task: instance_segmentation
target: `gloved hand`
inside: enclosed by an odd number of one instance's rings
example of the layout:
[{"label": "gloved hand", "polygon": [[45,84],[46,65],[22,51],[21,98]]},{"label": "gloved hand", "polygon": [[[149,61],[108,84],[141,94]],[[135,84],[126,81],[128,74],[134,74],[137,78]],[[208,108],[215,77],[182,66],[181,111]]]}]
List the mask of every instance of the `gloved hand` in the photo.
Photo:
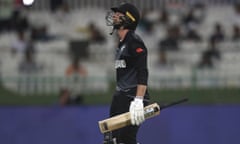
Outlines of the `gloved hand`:
[{"label": "gloved hand", "polygon": [[143,99],[139,98],[135,98],[131,103],[129,109],[131,121],[132,126],[133,125],[139,125],[143,122],[144,122],[145,119],[144,114],[144,108]]}]

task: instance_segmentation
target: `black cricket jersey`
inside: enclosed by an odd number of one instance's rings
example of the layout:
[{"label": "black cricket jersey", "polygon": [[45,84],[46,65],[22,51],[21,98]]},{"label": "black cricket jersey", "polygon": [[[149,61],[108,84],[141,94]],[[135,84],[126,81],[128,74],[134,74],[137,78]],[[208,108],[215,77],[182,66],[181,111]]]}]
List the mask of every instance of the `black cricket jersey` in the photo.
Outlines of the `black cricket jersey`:
[{"label": "black cricket jersey", "polygon": [[141,38],[137,35],[136,35],[134,31],[129,31],[126,35],[123,41],[120,42],[118,47],[116,51],[115,60],[116,77],[117,81],[117,89],[121,90],[122,91],[128,91],[129,89],[136,88],[138,84],[148,85],[147,84],[148,77],[147,58],[147,50],[144,43]]}]

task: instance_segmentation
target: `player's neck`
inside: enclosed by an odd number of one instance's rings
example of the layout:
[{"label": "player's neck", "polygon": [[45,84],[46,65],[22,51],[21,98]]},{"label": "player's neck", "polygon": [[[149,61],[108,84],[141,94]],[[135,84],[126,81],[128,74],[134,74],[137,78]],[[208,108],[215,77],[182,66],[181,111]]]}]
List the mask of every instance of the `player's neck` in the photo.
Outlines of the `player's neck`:
[{"label": "player's neck", "polygon": [[129,30],[127,29],[119,29],[118,32],[119,40],[122,41],[123,41],[127,34]]}]

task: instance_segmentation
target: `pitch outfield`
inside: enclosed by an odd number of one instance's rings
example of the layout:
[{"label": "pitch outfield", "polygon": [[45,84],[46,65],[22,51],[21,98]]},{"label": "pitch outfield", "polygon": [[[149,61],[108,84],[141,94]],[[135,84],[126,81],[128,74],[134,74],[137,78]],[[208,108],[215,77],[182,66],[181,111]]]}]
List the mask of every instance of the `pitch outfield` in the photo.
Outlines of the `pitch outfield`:
[{"label": "pitch outfield", "polygon": [[[154,90],[150,90],[151,101],[155,102],[166,103],[184,97],[188,97],[189,99],[188,105],[189,104],[240,104],[240,88],[229,88],[219,89],[215,88],[207,89],[195,89],[191,88],[193,89],[174,89]],[[2,88],[0,88],[0,105],[54,105],[56,104],[58,100],[58,96],[57,94],[47,95],[39,95],[21,96],[15,93],[6,90]],[[113,91],[109,90],[108,92],[96,94],[85,94],[84,97],[84,104],[89,105],[103,105],[110,104]]]}]

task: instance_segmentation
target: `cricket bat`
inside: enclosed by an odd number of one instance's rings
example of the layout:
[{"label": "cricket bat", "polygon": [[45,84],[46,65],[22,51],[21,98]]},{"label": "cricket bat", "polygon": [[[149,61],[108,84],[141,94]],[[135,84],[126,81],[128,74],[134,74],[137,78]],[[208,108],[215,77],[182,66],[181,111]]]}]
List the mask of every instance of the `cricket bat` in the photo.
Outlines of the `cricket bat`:
[{"label": "cricket bat", "polygon": [[[122,128],[131,124],[130,115],[130,114],[131,113],[127,112],[122,114],[103,120],[98,122],[101,133],[105,133],[108,132]],[[150,119],[148,118],[154,117],[160,114],[160,110],[162,110],[169,107],[188,101],[188,98],[185,98],[183,99],[169,103],[160,107],[159,104],[155,103],[149,105],[145,107],[144,108],[144,113],[145,119]]]},{"label": "cricket bat", "polygon": [[[101,133],[104,133],[112,131],[129,125],[131,124],[130,115],[130,114],[131,113],[127,112],[122,114],[103,120],[98,122]],[[144,108],[144,113],[145,119],[147,119],[156,116],[160,114],[160,106],[156,103],[152,103],[154,104],[149,105]]]}]

